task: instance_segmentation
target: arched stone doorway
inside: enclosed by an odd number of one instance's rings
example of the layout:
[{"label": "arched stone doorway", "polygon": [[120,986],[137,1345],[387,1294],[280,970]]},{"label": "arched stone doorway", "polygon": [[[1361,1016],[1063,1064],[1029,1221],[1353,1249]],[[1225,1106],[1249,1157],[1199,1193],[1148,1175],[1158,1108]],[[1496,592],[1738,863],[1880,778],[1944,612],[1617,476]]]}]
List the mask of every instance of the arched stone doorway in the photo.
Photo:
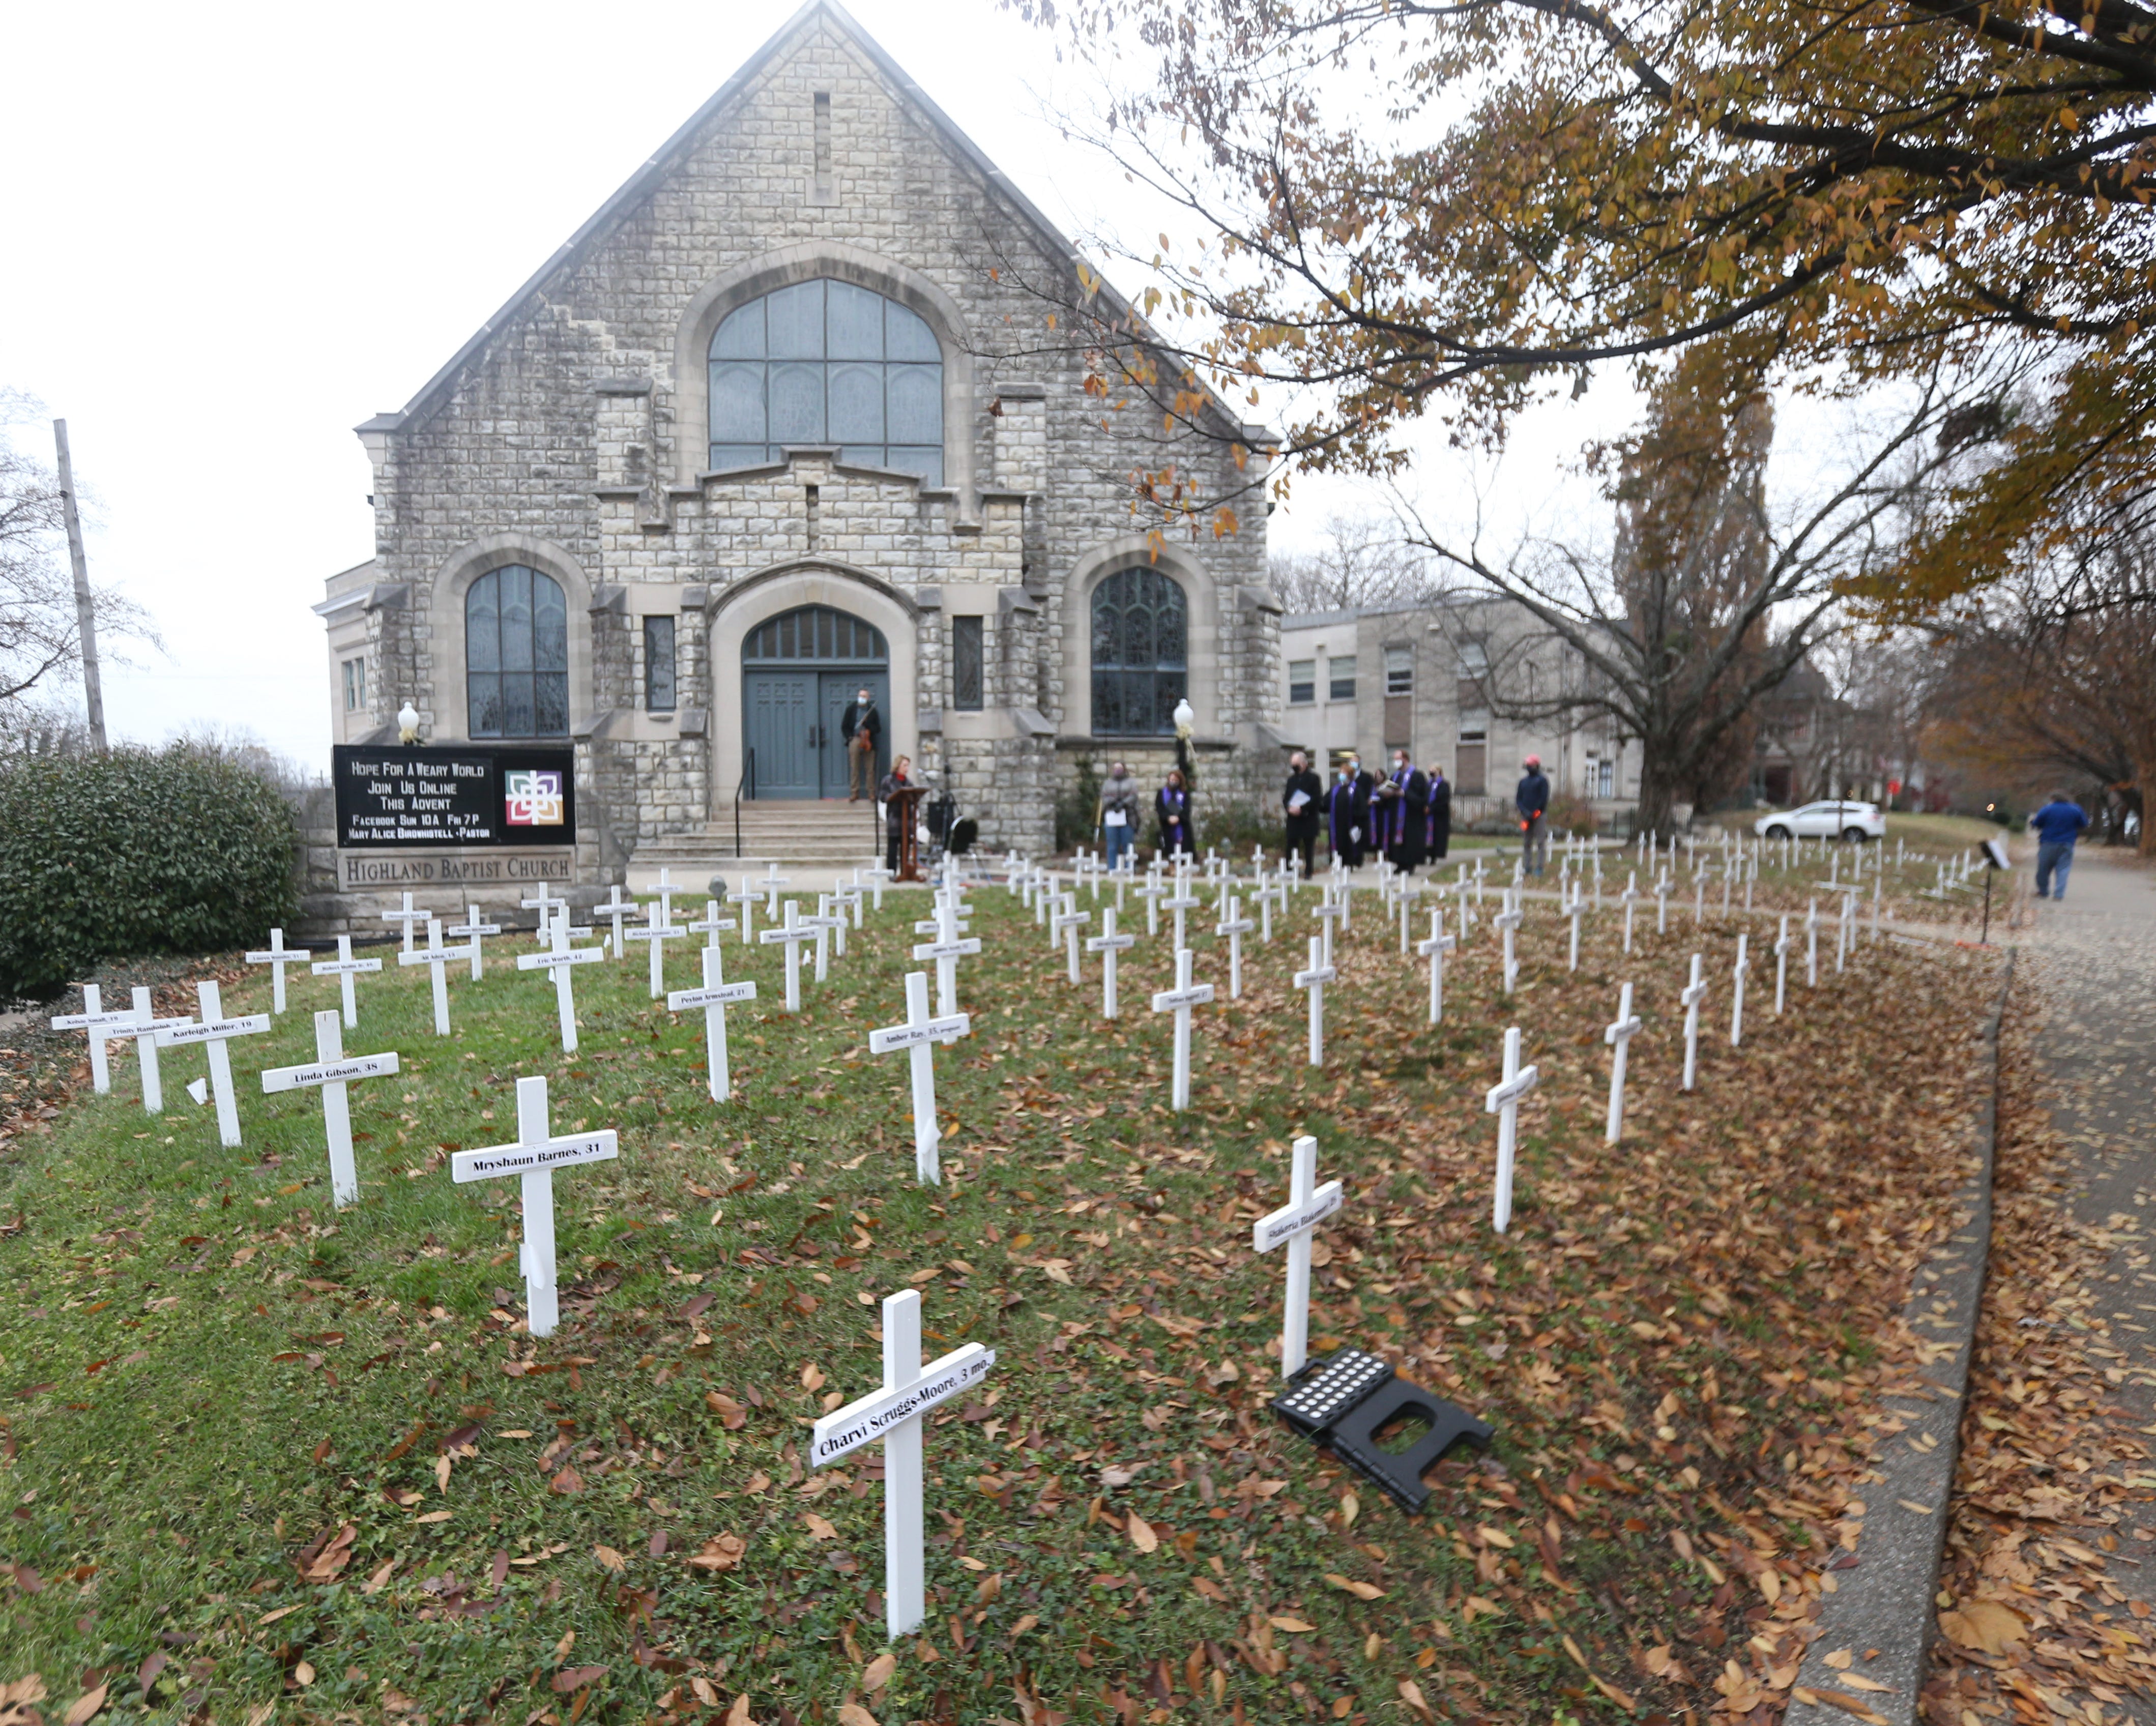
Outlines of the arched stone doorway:
[{"label": "arched stone doorway", "polygon": [[883,632],[856,615],[829,605],[810,604],[780,614],[748,629],[742,642],[744,768],[757,799],[844,798],[848,794],[849,762],[840,726],[846,706],[864,687],[870,692],[883,718],[875,769],[879,778],[888,768],[891,740],[891,650]]}]

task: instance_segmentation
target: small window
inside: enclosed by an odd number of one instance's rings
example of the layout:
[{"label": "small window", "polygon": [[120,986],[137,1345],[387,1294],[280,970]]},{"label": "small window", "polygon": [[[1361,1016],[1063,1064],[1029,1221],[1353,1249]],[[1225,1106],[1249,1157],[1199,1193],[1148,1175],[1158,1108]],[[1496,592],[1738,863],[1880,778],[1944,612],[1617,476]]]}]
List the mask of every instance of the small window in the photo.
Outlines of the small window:
[{"label": "small window", "polygon": [[676,706],[676,619],[670,615],[653,615],[644,619],[646,709],[652,711],[673,711]]},{"label": "small window", "polygon": [[1336,701],[1352,701],[1356,698],[1356,656],[1348,655],[1332,657],[1329,661],[1329,700]]},{"label": "small window", "polygon": [[1413,692],[1413,650],[1405,646],[1395,646],[1384,649],[1385,694],[1389,696],[1408,696]]},{"label": "small window", "polygon": [[952,706],[958,711],[981,711],[984,705],[984,619],[979,615],[955,615],[952,621]]},{"label": "small window", "polygon": [[1316,662],[1314,659],[1291,660],[1288,666],[1289,689],[1288,700],[1291,704],[1308,704],[1315,702]]},{"label": "small window", "polygon": [[341,665],[344,709],[348,714],[361,711],[367,706],[367,699],[364,657],[345,660]]},{"label": "small window", "polygon": [[1459,649],[1459,671],[1461,677],[1480,677],[1486,675],[1490,666],[1485,645],[1480,642],[1468,641],[1460,644]]},{"label": "small window", "polygon": [[1599,763],[1599,789],[1597,794],[1601,799],[1607,799],[1614,798],[1615,794],[1614,783],[1615,764],[1613,761],[1604,760]]}]

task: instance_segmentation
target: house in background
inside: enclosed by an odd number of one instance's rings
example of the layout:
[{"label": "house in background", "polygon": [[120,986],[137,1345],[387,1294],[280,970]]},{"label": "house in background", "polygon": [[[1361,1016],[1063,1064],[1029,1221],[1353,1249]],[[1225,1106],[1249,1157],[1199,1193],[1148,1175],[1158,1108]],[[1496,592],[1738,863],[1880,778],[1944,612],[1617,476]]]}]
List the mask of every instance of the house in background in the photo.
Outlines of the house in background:
[{"label": "house in background", "polygon": [[[1327,772],[1352,752],[1374,773],[1382,773],[1394,747],[1406,747],[1418,767],[1440,767],[1453,784],[1455,826],[1510,821],[1512,795],[1527,754],[1540,755],[1556,797],[1585,804],[1603,825],[1625,825],[1638,796],[1640,753],[1607,719],[1558,713],[1562,695],[1582,687],[1587,670],[1578,655],[1551,638],[1522,606],[1503,598],[1453,595],[1436,603],[1287,615],[1281,624],[1282,733]],[[1549,717],[1517,718],[1507,714],[1537,712]]]}]

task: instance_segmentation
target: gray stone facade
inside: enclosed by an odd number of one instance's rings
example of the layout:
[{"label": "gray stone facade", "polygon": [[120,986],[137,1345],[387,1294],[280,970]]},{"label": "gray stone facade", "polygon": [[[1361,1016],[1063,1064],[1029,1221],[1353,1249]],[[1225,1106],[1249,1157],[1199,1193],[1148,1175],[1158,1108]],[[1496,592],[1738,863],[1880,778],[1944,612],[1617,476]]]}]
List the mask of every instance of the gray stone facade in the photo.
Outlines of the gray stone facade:
[{"label": "gray stone facade", "polygon": [[[1075,254],[837,6],[811,0],[405,408],[358,428],[374,466],[375,558],[331,578],[325,604],[336,740],[385,741],[408,698],[429,742],[466,739],[465,593],[474,580],[513,562],[552,576],[569,602],[569,724],[579,763],[581,881],[616,879],[641,843],[696,830],[729,810],[744,768],[743,640],[757,624],[801,605],[829,605],[873,624],[890,642],[890,741],[980,821],[984,848],[1048,849],[1055,795],[1083,760],[1160,753],[1154,743],[1093,733],[1088,602],[1099,581],[1147,562],[1183,588],[1189,619],[1188,691],[1211,797],[1245,794],[1276,777],[1281,680],[1278,611],[1266,584],[1263,494],[1243,501],[1238,532],[1149,542],[1132,508],[1132,475],[1173,460],[1203,490],[1227,495],[1243,481],[1231,445],[1264,437],[1213,403],[1203,430],[1163,452],[1157,416],[1108,408],[1086,391],[1084,356],[1050,335],[1038,282],[1075,278]],[[942,351],[943,484],[844,460],[834,447],[788,446],[777,461],[711,470],[706,353],[726,313],[778,287],[820,278],[868,287],[924,319]],[[680,696],[672,711],[646,711],[642,619],[675,618]],[[950,688],[952,618],[982,619],[984,700],[960,712]],[[357,700],[344,664],[364,665]]]}]

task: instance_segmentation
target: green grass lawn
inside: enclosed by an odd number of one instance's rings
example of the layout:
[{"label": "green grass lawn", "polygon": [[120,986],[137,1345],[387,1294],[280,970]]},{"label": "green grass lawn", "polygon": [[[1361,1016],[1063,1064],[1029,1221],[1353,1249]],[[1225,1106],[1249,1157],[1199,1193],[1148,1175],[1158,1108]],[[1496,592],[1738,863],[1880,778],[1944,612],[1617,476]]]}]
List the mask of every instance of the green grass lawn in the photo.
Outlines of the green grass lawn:
[{"label": "green grass lawn", "polygon": [[[0,1682],[40,1673],[54,1717],[102,1685],[107,1715],[545,1723],[660,1718],[885,1721],[1657,1718],[1778,1708],[1825,1560],[1850,1527],[1883,1325],[1966,1164],[1967,1038],[1989,988],[1988,963],[1881,946],[1772,1020],[1773,961],[1754,968],[1746,1045],[1709,1037],[1697,1094],[1676,1092],[1675,990],[1697,946],[1727,972],[1729,930],[1677,928],[1623,960],[1605,913],[1573,978],[1554,916],[1531,911],[1520,992],[1503,1000],[1486,922],[1454,964],[1444,1025],[1424,1023],[1425,977],[1362,895],[1328,1009],[1328,1066],[1304,1065],[1300,965],[1309,896],[1272,946],[1248,948],[1245,999],[1199,1011],[1194,1109],[1168,1112],[1168,1026],[1144,1007],[1171,970],[1164,936],[1127,956],[1120,1022],[1100,1020],[1097,962],[1074,991],[1029,914],[998,887],[974,895],[988,954],[961,968],[973,1035],[937,1057],[947,1184],[915,1184],[904,1059],[866,1055],[867,1029],[898,1021],[917,896],[899,894],[788,1019],[773,948],[725,949],[762,998],[733,1017],[734,1102],[705,1095],[701,1025],[649,1002],[640,957],[577,973],[583,1050],[559,1050],[551,986],[494,940],[484,981],[452,975],[453,1036],[434,1036],[424,968],[363,979],[348,1053],[402,1050],[403,1074],[352,1086],[362,1202],[331,1209],[317,1093],[262,1097],[258,1071],[312,1058],[311,1011],[336,1004],[334,980],[300,978],[273,1035],[232,1044],[246,1144],[228,1151],[182,1088],[204,1056],[168,1052],[163,1117],[141,1112],[132,1053],[115,1056],[116,1092],[30,1121],[0,1158]],[[1275,1421],[1281,1265],[1250,1251],[1250,1222],[1284,1201],[1287,1140],[1306,1131],[1350,1199],[1319,1249],[1313,1332],[1371,1348],[1498,1425],[1496,1449],[1440,1464],[1429,1515],[1411,1519]],[[981,1394],[928,1431],[931,1621],[883,1661],[880,1470],[873,1452],[811,1475],[801,1462],[813,1417],[877,1382],[880,1297],[918,1287],[934,1350],[981,1340],[1000,1357]],[[449,1152],[515,1138],[515,1079],[548,1075],[556,1125],[619,1128],[622,1158],[557,1177],[564,1322],[545,1343],[523,1335],[516,1184],[451,1184]],[[1546,1076],[1523,1115],[1518,1215],[1506,1238],[1487,1226],[1492,1127],[1481,1104],[1512,1022]],[[1627,1144],[1602,1144],[1603,1024],[1625,978],[1640,986]],[[39,1031],[15,1040],[17,1102],[68,1041]],[[267,1009],[265,975],[226,982],[228,1012]],[[1198,973],[1226,989],[1224,944],[1203,933]]]}]

